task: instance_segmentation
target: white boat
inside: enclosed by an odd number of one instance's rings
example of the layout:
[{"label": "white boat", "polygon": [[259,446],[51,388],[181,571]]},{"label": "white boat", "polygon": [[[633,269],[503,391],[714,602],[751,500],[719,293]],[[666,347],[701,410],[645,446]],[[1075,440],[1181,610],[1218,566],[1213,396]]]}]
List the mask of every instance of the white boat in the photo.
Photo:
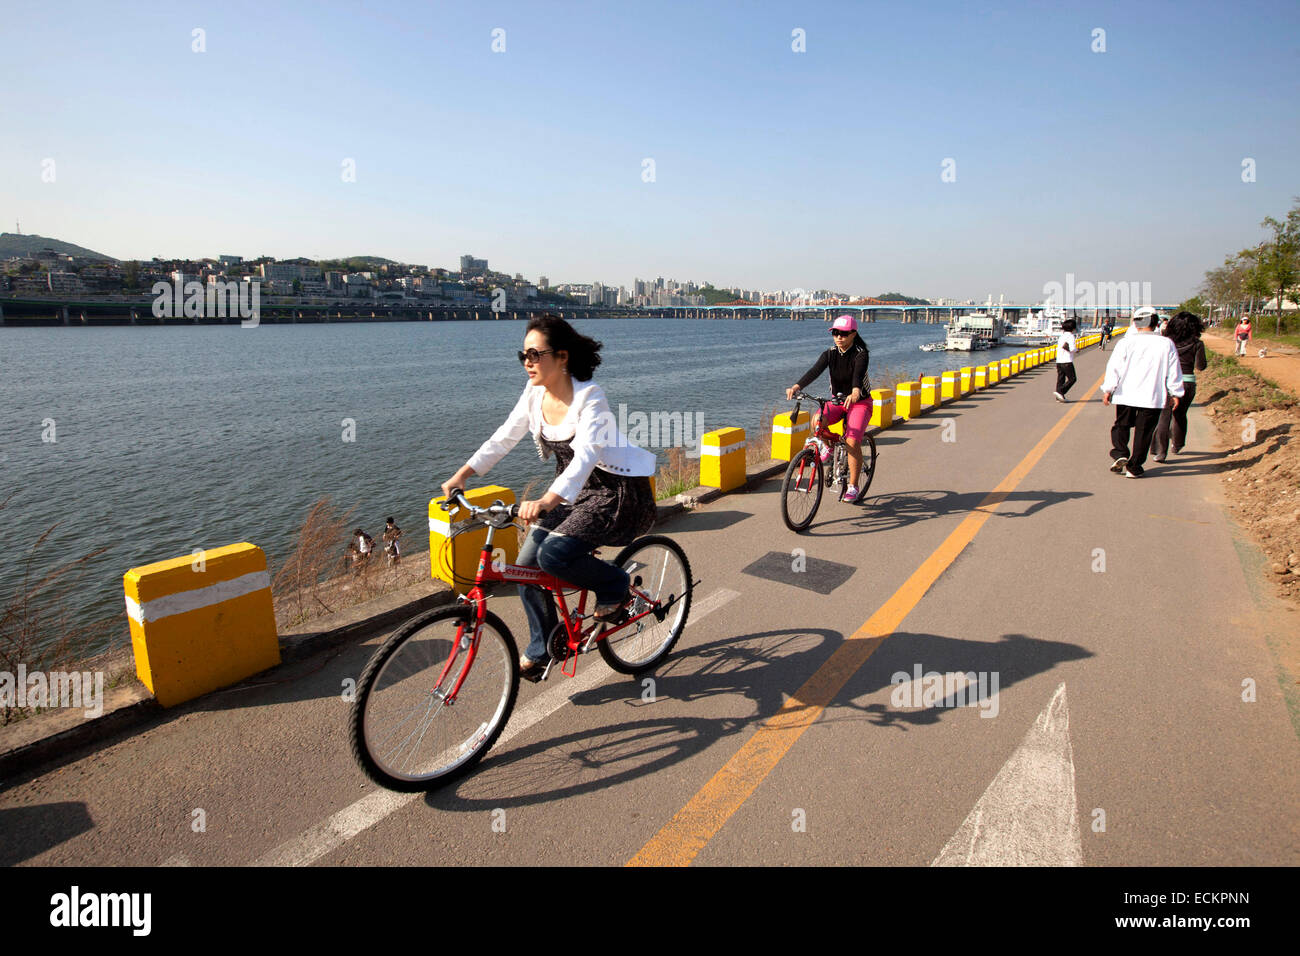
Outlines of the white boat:
[{"label": "white boat", "polygon": [[998,345],[1003,336],[1003,326],[1001,317],[982,313],[973,313],[955,319],[947,328],[947,339],[945,345],[948,350],[970,351],[988,348]]}]

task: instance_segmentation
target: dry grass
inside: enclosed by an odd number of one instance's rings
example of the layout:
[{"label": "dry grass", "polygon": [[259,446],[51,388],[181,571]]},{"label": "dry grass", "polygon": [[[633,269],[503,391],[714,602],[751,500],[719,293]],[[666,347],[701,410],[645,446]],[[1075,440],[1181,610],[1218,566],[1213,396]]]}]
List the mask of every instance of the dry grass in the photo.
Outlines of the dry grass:
[{"label": "dry grass", "polygon": [[300,530],[293,550],[276,571],[272,581],[273,602],[278,631],[360,603],[429,578],[428,552],[403,553],[399,563],[389,564],[378,541],[368,561],[354,564],[345,548],[354,526],[352,511],[340,512],[326,496],[313,503]]},{"label": "dry grass", "polygon": [[[759,420],[758,426],[751,435],[747,432],[746,465],[765,464],[771,460],[771,448],[773,428],[773,419],[783,411],[775,406],[765,406]],[[787,415],[793,406],[785,410]]]},{"label": "dry grass", "polygon": [[[77,623],[66,609],[84,566],[107,549],[102,547],[45,571],[39,567],[40,550],[55,529],[56,523],[46,530],[30,548],[24,562],[21,583],[0,611],[0,670],[16,676],[20,665],[24,665],[27,672],[66,670],[87,657],[89,649],[106,625]],[[0,705],[0,725],[30,716],[34,708],[16,706],[16,701]],[[0,503],[0,512],[10,502],[14,491]]]},{"label": "dry grass", "polygon": [[905,368],[886,365],[873,367],[871,375],[871,384],[873,389],[887,388],[896,389],[898,383],[918,381],[919,376],[908,372]]},{"label": "dry grass", "polygon": [[700,473],[698,461],[687,458],[684,449],[677,447],[667,449],[667,463],[661,467],[655,479],[656,500],[672,498],[681,493],[699,485]]}]

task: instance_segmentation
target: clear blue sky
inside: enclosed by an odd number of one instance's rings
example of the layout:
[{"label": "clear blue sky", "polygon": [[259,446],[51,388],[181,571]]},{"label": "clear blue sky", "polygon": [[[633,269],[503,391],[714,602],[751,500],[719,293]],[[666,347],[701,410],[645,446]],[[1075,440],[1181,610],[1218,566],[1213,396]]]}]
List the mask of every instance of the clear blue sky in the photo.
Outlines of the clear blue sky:
[{"label": "clear blue sky", "polygon": [[[857,3],[256,3],[6,4],[0,46],[4,133],[0,146],[0,227],[65,239],[120,258],[234,254],[325,257],[367,254],[454,268],[467,252],[534,279],[619,283],[660,275],[767,289],[792,287],[1037,300],[1051,280],[1150,281],[1157,301],[1179,301],[1229,252],[1261,240],[1260,219],[1285,214],[1300,191],[1300,3],[976,3],[888,5]],[[1257,182],[1241,182],[1245,157],[1257,161]],[[192,52],[194,28],[206,30],[206,53]],[[493,28],[505,29],[505,53],[491,51]],[[1106,53],[1092,53],[1094,28],[1105,29]],[[655,160],[656,182],[642,182],[642,159]],[[355,159],[357,182],[342,182],[342,162]],[[791,51],[795,28],[806,31],[806,53]],[[940,181],[946,158],[955,160],[956,182]],[[45,158],[55,160],[53,184],[40,180]]]}]

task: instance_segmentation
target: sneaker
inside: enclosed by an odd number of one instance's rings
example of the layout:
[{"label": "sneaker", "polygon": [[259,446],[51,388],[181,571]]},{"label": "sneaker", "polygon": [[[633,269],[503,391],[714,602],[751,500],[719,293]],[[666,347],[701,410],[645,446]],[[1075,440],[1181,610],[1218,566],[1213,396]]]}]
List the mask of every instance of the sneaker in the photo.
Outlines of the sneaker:
[{"label": "sneaker", "polygon": [[858,500],[859,491],[856,485],[849,484],[844,494],[843,501],[847,503],[852,503]]},{"label": "sneaker", "polygon": [[1160,454],[1155,456],[1154,460],[1157,462],[1164,463],[1167,459],[1167,454]]},{"label": "sneaker", "polygon": [[828,464],[832,456],[832,449],[823,439],[815,439],[820,460],[824,464]]},{"label": "sneaker", "polygon": [[1126,469],[1127,462],[1127,458],[1121,457],[1116,459],[1115,459],[1110,469],[1113,472],[1117,474],[1123,473]]},{"label": "sneaker", "polygon": [[1058,392],[1054,392],[1053,395],[1056,401],[1059,402],[1064,403],[1065,399],[1063,395]]},{"label": "sneaker", "polygon": [[520,677],[535,682],[539,681],[546,668],[549,661],[545,659],[539,661],[535,661],[523,654],[520,659]]},{"label": "sneaker", "polygon": [[1138,473],[1134,473],[1126,467],[1123,472],[1123,476],[1126,478],[1141,478],[1142,474]]}]

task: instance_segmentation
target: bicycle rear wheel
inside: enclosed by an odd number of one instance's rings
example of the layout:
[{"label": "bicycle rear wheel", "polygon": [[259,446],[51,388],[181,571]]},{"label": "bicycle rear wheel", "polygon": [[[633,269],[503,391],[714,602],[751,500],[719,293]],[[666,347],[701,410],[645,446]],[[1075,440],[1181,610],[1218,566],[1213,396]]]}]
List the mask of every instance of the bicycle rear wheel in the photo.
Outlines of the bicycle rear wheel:
[{"label": "bicycle rear wheel", "polygon": [[[478,646],[471,668],[467,659],[474,625],[474,609],[462,606],[436,609],[413,618],[392,635],[377,651],[360,676],[350,724],[350,741],[353,754],[370,779],[387,788],[400,791],[430,790],[445,785],[467,773],[493,745],[507,722],[517,694],[519,679],[518,651],[509,630],[497,616],[488,612],[478,636]],[[446,698],[463,672],[466,677],[454,701],[448,703]]]},{"label": "bicycle rear wheel", "polygon": [[621,551],[613,562],[628,573],[633,587],[644,593],[649,600],[637,597],[629,608],[630,616],[640,614],[654,604],[667,608],[662,617],[652,612],[639,620],[620,627],[598,641],[597,646],[608,665],[619,673],[638,674],[653,667],[668,654],[684,630],[691,602],[691,574],[689,564],[683,550],[671,539],[658,535],[648,535],[637,539]]},{"label": "bicycle rear wheel", "polygon": [[806,529],[815,515],[823,493],[823,468],[815,448],[805,447],[790,461],[781,489],[781,511],[783,520],[789,529],[796,532]]}]

